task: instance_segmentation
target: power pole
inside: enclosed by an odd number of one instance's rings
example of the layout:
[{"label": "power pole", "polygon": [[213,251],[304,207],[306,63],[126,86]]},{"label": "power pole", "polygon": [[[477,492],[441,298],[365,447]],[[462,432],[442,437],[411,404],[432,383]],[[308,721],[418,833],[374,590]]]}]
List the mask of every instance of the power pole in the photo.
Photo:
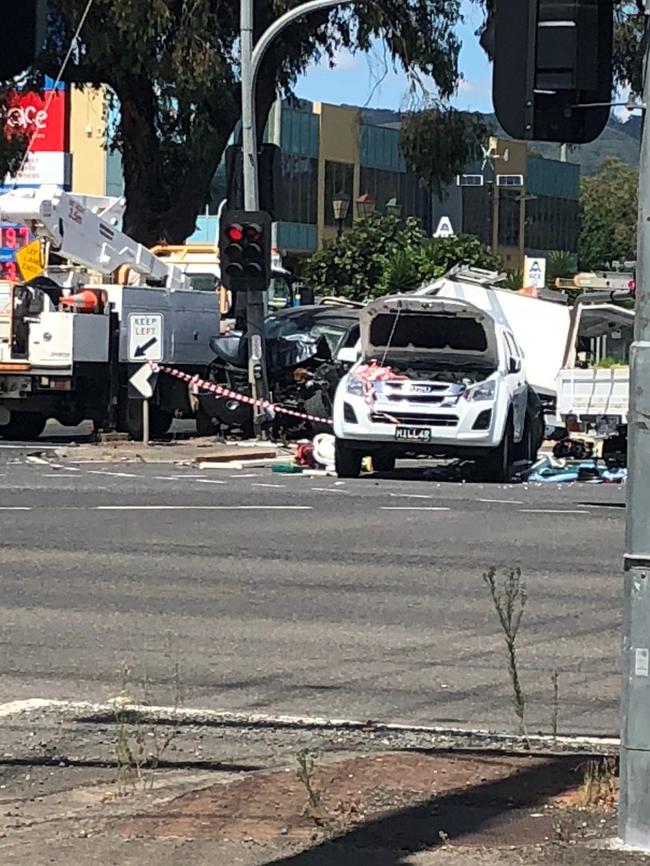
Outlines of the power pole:
[{"label": "power pole", "polygon": [[650,488],[650,312],[650,133],[647,106],[650,95],[650,29],[649,25],[650,1],[646,0],[646,31],[643,98],[645,106],[639,172],[640,176],[635,330],[630,355],[630,400],[628,420],[628,459],[629,475],[627,489],[623,651],[623,671],[621,720],[619,835],[626,844],[650,851]]}]

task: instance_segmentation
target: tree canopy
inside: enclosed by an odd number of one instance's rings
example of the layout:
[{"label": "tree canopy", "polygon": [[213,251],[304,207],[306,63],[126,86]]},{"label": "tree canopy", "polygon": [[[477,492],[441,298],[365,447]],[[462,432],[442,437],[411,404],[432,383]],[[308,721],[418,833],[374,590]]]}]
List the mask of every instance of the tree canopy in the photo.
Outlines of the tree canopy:
[{"label": "tree canopy", "polygon": [[605,266],[613,261],[636,260],[638,186],[639,176],[638,168],[626,164],[615,157],[607,157],[601,164],[599,171],[594,176],[582,178],[580,196],[580,216],[579,263],[581,268],[587,270]]},{"label": "tree canopy", "polygon": [[[111,144],[122,154],[127,204],[125,230],[147,244],[164,237],[171,242],[183,240],[194,228],[195,219],[205,203],[214,172],[240,117],[239,66],[239,0],[94,0],[64,80],[84,84],[109,86],[120,109]],[[310,62],[324,56],[332,59],[339,47],[367,50],[376,39],[383,39],[392,60],[411,74],[434,82],[441,104],[453,94],[458,80],[459,41],[455,29],[461,18],[460,0],[359,0],[352,6],[315,13],[286,29],[271,46],[262,67],[257,97],[258,123],[260,130],[278,90],[287,92]],[[87,0],[51,0],[51,26],[47,49],[38,62],[37,73],[53,74],[59,68]],[[278,16],[296,4],[293,0],[255,0],[255,23],[257,36]],[[441,164],[442,173],[457,170]]]},{"label": "tree canopy", "polygon": [[414,290],[423,284],[441,276],[457,263],[465,263],[479,267],[494,268],[498,265],[491,252],[476,237],[460,235],[448,238],[429,238],[418,220],[412,217],[402,220],[393,216],[376,213],[358,221],[336,241],[330,242],[321,250],[313,254],[307,264],[303,276],[306,283],[320,296],[333,294],[360,301],[388,294]]}]

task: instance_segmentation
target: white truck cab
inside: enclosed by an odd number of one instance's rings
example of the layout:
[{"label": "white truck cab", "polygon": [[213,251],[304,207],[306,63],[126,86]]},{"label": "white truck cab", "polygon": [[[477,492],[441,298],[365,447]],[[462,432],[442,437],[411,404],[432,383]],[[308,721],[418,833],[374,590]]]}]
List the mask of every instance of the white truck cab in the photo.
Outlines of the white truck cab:
[{"label": "white truck cab", "polygon": [[533,459],[539,443],[537,433],[532,429],[527,411],[529,388],[525,375],[522,354],[510,328],[486,311],[464,300],[431,296],[404,295],[383,298],[371,303],[360,314],[361,333],[360,357],[340,383],[335,398],[333,419],[336,442],[336,467],[339,477],[358,477],[364,456],[370,456],[377,471],[392,470],[396,458],[426,456],[477,458],[482,475],[486,480],[509,481],[518,451],[524,459]]}]

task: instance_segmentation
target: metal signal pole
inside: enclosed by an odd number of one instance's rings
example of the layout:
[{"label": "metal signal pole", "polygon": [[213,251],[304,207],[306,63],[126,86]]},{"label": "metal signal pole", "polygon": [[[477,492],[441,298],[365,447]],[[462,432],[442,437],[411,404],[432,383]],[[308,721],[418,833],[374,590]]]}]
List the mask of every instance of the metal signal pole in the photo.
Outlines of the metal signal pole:
[{"label": "metal signal pole", "polygon": [[[254,47],[254,0],[240,0],[241,56],[242,138],[244,210],[256,211],[259,207],[257,140],[255,101],[257,79],[262,60],[267,49],[277,35],[294,21],[311,12],[341,5],[351,0],[312,0],[288,11],[270,25]],[[247,292],[247,322],[249,357],[249,376],[254,398],[268,399],[268,382],[265,357],[264,292]],[[261,413],[255,408],[255,421],[256,435],[260,435]]]},{"label": "metal signal pole", "polygon": [[650,852],[650,133],[647,105],[650,94],[650,0],[646,0],[646,27],[643,100],[645,106],[640,161],[639,207],[635,329],[630,355],[630,400],[628,420],[628,458],[629,475],[627,489],[623,651],[623,670],[621,724],[619,834],[624,842]]}]

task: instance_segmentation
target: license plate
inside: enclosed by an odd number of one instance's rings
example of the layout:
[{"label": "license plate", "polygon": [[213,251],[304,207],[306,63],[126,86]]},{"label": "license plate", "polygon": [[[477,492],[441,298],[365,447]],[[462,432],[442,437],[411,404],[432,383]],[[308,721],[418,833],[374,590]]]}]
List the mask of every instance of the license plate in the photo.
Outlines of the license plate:
[{"label": "license plate", "polygon": [[431,439],[431,430],[427,428],[400,426],[398,426],[395,431],[395,439],[397,440],[411,442],[429,442]]}]

